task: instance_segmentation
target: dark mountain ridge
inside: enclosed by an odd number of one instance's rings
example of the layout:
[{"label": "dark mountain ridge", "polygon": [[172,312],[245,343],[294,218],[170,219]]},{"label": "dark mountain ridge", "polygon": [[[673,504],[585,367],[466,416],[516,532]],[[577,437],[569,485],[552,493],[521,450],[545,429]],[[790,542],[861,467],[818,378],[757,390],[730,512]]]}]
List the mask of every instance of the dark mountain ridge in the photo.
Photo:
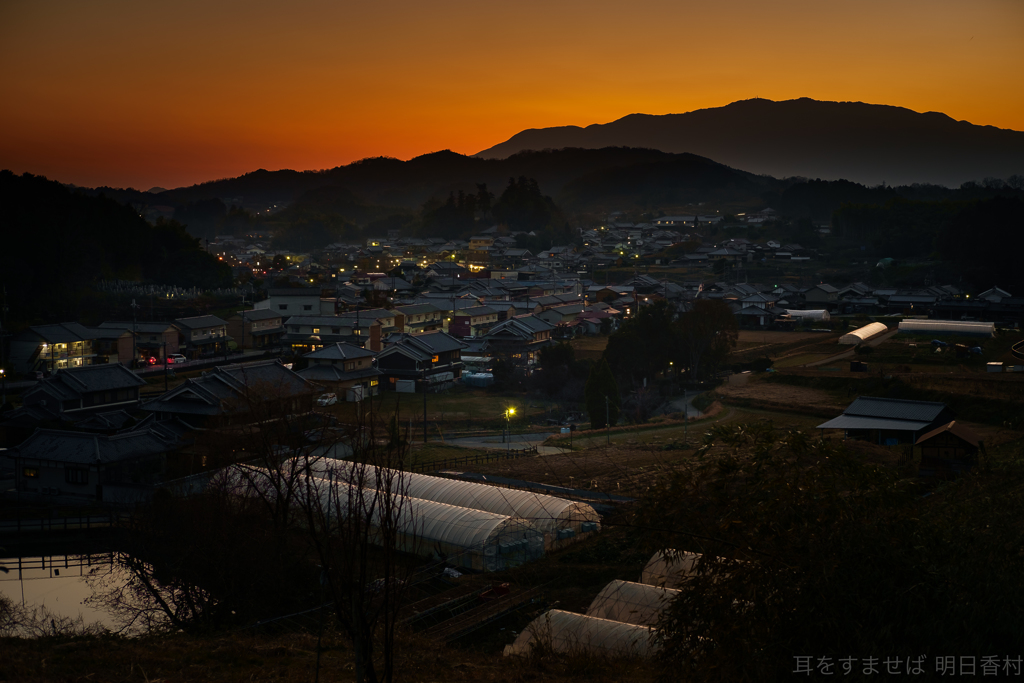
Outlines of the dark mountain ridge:
[{"label": "dark mountain ridge", "polygon": [[[544,193],[574,209],[585,208],[601,197],[580,187],[580,183],[616,169],[620,174],[652,164],[669,164],[677,174],[682,173],[695,179],[713,169],[706,181],[695,183],[709,189],[713,183],[724,182],[726,186],[746,187],[758,183],[753,175],[692,154],[673,154],[651,149],[614,147],[603,149],[528,150],[502,159],[485,159],[444,151],[423,155],[407,161],[384,157],[370,158],[325,171],[259,170],[236,178],[213,181],[152,195],[152,203],[182,204],[212,198],[241,198],[245,207],[256,208],[271,203],[312,200],[310,193],[331,194],[320,188],[333,187],[350,202],[372,207],[420,208],[429,198],[445,198],[450,192],[475,191],[478,184],[486,184],[492,193],[500,193],[512,178],[527,177],[536,179]],[[572,191],[564,198],[562,193],[571,187]]]},{"label": "dark mountain ridge", "polygon": [[798,176],[827,179],[848,179],[868,185],[930,183],[954,187],[968,181],[1024,173],[1024,132],[976,125],[934,112],[920,113],[901,107],[853,102],[827,102],[803,98],[778,102],[762,99],[739,101],[725,106],[667,115],[631,114],[610,123],[525,130],[475,156],[487,159],[503,158],[527,150],[624,146],[649,148],[675,153],[688,152],[755,173],[783,177]]}]

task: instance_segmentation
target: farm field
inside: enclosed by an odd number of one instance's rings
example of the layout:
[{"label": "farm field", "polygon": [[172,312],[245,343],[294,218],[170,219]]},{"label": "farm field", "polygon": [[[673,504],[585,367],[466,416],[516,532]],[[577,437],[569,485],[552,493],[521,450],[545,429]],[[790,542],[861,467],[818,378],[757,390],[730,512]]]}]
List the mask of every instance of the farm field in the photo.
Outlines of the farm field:
[{"label": "farm field", "polygon": [[576,358],[580,360],[598,360],[604,352],[608,342],[608,337],[604,335],[595,336],[577,337],[570,342],[575,352]]},{"label": "farm field", "polygon": [[[444,431],[469,428],[500,429],[505,425],[505,410],[514,408],[513,429],[521,429],[534,421],[543,420],[547,414],[560,414],[560,405],[555,401],[513,393],[501,394],[464,387],[458,387],[442,393],[427,394],[426,411],[429,432],[437,439],[438,430]],[[361,403],[341,402],[318,410],[334,415],[340,422],[353,423],[359,420],[359,412],[371,410],[375,413],[390,419],[392,415],[397,415],[401,424],[412,421],[414,435],[421,430],[424,411],[423,393],[409,394],[388,391]]]}]

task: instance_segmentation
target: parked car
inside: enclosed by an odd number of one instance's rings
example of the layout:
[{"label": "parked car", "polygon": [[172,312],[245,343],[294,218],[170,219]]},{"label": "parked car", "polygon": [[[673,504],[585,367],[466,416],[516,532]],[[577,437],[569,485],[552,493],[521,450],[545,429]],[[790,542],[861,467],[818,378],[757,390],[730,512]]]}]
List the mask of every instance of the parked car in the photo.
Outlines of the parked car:
[{"label": "parked car", "polygon": [[187,359],[184,355],[180,354],[169,354],[166,358],[166,364],[172,364],[183,363],[187,361]]},{"label": "parked car", "polygon": [[336,393],[326,393],[317,398],[317,406],[327,406],[336,404],[338,399]]}]

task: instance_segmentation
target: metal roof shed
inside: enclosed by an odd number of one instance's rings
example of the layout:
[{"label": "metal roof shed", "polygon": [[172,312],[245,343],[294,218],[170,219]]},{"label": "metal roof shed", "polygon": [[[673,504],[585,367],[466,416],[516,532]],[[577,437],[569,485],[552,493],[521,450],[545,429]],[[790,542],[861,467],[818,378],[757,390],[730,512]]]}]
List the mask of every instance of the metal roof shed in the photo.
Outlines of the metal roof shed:
[{"label": "metal roof shed", "polygon": [[872,397],[859,397],[845,409],[842,415],[819,425],[817,429],[844,429],[846,438],[864,438],[883,445],[913,444],[923,432],[953,419],[954,415],[944,403]]},{"label": "metal roof shed", "polygon": [[658,648],[654,630],[650,627],[613,621],[559,610],[550,610],[530,623],[504,651],[505,656],[514,655],[529,655],[534,645],[550,648],[554,652],[590,653],[608,656],[636,656],[645,657],[653,655]]}]

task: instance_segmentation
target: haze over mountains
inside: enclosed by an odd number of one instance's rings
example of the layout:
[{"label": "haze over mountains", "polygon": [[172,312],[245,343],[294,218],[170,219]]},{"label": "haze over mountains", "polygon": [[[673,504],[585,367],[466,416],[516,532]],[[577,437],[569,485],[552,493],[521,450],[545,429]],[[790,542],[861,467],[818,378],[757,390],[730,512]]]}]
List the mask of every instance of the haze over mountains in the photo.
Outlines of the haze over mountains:
[{"label": "haze over mountains", "polygon": [[763,99],[742,100],[722,107],[668,115],[633,114],[609,123],[524,130],[508,140],[476,154],[485,159],[504,158],[524,150],[626,146],[696,154],[744,171],[782,178],[793,176],[827,179],[845,179],[868,185],[928,183],[956,187],[967,181],[1024,173],[1024,132],[974,125],[937,112],[919,113],[900,107],[852,102],[827,102],[804,98],[779,102]]}]

